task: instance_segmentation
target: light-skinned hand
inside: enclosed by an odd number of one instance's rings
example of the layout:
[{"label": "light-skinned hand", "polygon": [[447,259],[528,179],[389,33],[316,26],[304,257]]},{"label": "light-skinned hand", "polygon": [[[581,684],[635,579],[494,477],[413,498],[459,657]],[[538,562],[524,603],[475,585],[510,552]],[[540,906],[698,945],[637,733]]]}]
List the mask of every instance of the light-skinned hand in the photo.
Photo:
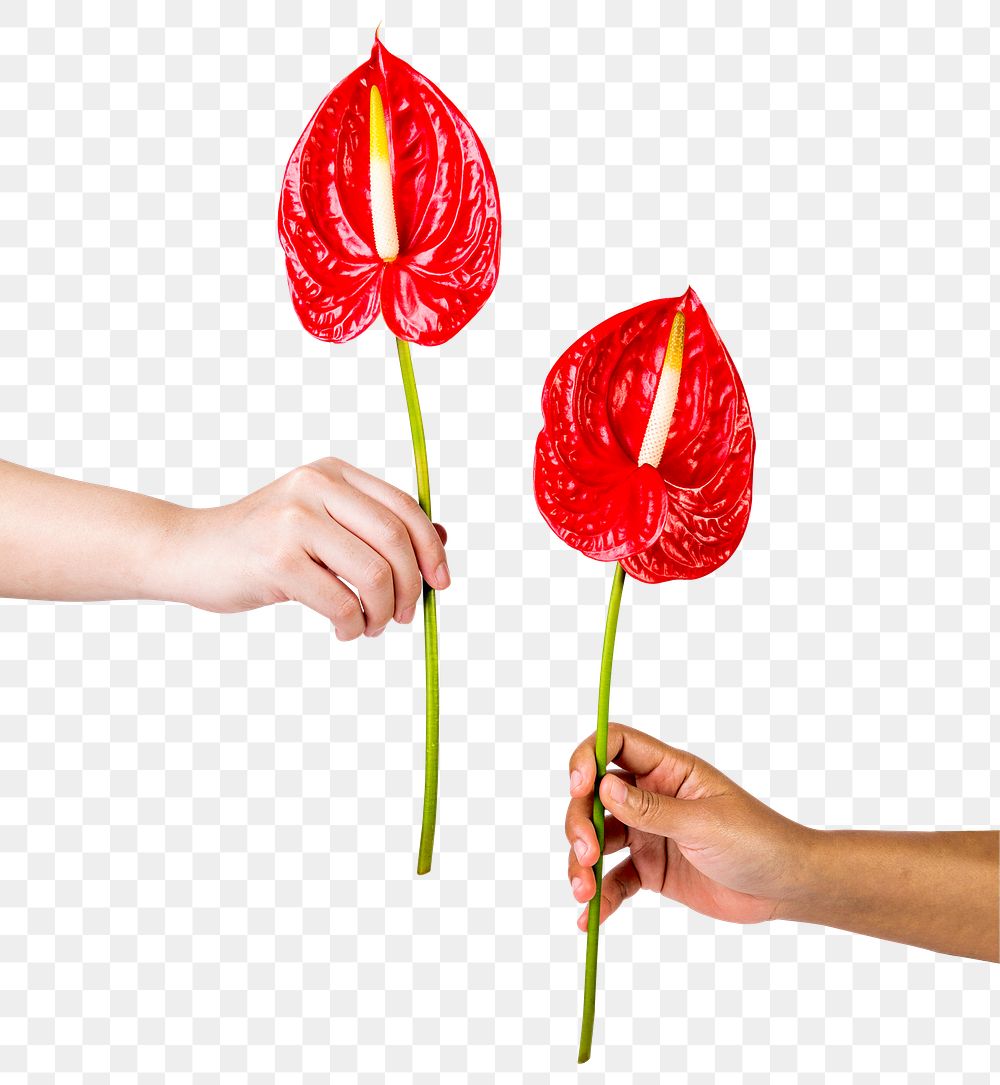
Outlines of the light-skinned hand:
[{"label": "light-skinned hand", "polygon": [[294,599],[330,619],[340,640],[380,636],[389,622],[412,623],[425,579],[435,589],[447,589],[451,581],[444,546],[446,532],[429,521],[415,500],[402,490],[339,459],[327,458],[298,468],[234,504],[206,510],[182,509],[177,534],[179,568],[173,571],[177,595],[190,605],[217,612],[242,611]]},{"label": "light-skinned hand", "polygon": [[214,612],[239,612],[294,599],[329,618],[340,640],[379,635],[390,621],[411,623],[422,592],[422,577],[434,589],[450,586],[444,529],[430,522],[411,495],[337,458],[326,458],[298,468],[244,498],[222,507],[193,509],[127,491],[72,480],[0,461],[0,596],[51,600],[152,599],[182,602]]}]

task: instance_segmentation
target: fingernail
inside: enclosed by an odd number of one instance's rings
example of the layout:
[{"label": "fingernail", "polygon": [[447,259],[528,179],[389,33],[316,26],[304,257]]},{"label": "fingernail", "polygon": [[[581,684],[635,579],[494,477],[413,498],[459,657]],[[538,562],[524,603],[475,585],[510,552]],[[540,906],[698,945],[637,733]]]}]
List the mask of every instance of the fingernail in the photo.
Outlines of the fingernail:
[{"label": "fingernail", "polygon": [[580,786],[583,781],[582,773],[578,770],[574,770],[571,774],[571,790],[574,790]]},{"label": "fingernail", "polygon": [[589,906],[588,908],[584,908],[578,917],[577,922],[578,927],[582,930],[586,929],[589,910]]},{"label": "fingernail", "polygon": [[579,896],[583,889],[583,881],[579,878],[574,878],[571,883],[574,896]]},{"label": "fingernail", "polygon": [[400,613],[398,620],[399,624],[408,624],[413,621],[416,609],[415,606],[410,606]]},{"label": "fingernail", "polygon": [[438,588],[443,589],[447,588],[451,582],[450,574],[448,566],[446,562],[441,562],[438,566],[435,572],[435,578]]},{"label": "fingernail", "polygon": [[588,851],[587,844],[581,839],[579,839],[574,842],[574,851],[578,859],[582,862],[584,862]]},{"label": "fingernail", "polygon": [[382,626],[370,631],[366,631],[366,636],[374,639],[381,635],[385,630],[386,626],[384,625]]},{"label": "fingernail", "polygon": [[623,804],[627,799],[628,792],[625,783],[616,777],[612,776],[608,777],[609,783],[607,787],[607,792],[609,797],[614,803]]}]

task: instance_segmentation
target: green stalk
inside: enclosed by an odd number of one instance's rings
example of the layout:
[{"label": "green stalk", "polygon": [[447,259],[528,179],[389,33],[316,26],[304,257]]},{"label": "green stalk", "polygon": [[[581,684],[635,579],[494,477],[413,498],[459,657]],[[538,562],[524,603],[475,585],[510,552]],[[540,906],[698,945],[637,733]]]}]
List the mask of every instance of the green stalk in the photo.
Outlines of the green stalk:
[{"label": "green stalk", "polygon": [[578,1060],[581,1065],[590,1059],[595,1015],[600,914],[604,845],[604,808],[599,796],[600,783],[607,771],[607,747],[610,694],[614,648],[625,573],[621,564],[616,564],[608,606],[601,664],[595,749],[597,768],[595,783],[592,819],[601,851],[593,870],[596,882],[596,890],[588,909],[587,941],[583,1013]]},{"label": "green stalk", "polygon": [[[426,730],[424,795],[421,833],[418,856],[417,874],[427,874],[431,869],[436,819],[438,787],[439,715],[439,679],[437,618],[435,592],[425,581],[423,587],[423,614],[424,618]],[[417,480],[419,504],[427,517],[431,518],[430,485],[422,417],[408,341],[396,337],[396,342],[411,431]]]}]

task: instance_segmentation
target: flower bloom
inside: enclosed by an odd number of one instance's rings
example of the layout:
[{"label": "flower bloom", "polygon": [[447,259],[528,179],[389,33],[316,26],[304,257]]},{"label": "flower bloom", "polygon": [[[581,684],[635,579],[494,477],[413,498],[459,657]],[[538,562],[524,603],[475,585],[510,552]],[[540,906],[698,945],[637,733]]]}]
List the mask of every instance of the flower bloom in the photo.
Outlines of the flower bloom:
[{"label": "flower bloom", "polygon": [[293,305],[305,329],[321,340],[343,342],[358,336],[382,313],[393,335],[425,346],[449,341],[478,311],[495,287],[499,268],[500,216],[496,179],[482,143],[465,118],[438,87],[386,49],[377,36],[369,60],[346,77],[324,99],[303,132],[289,160],[282,185],[278,225]]},{"label": "flower bloom", "polygon": [[722,565],[733,553],[746,530],[751,504],[755,438],[746,395],[731,358],[698,297],[689,289],[682,297],[652,301],[603,321],[566,350],[549,373],[542,394],[544,426],[536,442],[534,481],[536,501],[545,521],[564,542],[597,561],[618,561],[633,578],[650,583],[702,577]]}]

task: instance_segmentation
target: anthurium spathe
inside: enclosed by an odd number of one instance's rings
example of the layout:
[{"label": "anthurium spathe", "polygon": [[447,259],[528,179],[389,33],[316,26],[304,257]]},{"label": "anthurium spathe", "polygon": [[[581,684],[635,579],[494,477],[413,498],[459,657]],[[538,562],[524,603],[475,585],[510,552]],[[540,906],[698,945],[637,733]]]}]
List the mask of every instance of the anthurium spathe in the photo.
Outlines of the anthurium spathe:
[{"label": "anthurium spathe", "polygon": [[[483,145],[466,119],[435,84],[386,49],[377,33],[370,58],[339,83],[321,103],[298,140],[286,167],[281,191],[278,224],[292,302],[305,330],[319,339],[342,344],[372,325],[380,311],[395,338],[413,443],[419,503],[429,518],[432,512],[425,437],[409,343],[431,346],[447,342],[472,319],[492,293],[498,277],[501,224],[497,183]],[[426,740],[423,815],[417,869],[422,875],[431,869],[437,808],[439,707],[438,646],[435,592],[423,585],[426,688]]]},{"label": "anthurium spathe", "polygon": [[571,546],[597,561],[618,561],[636,579],[652,583],[705,576],[729,558],[745,533],[751,507],[754,434],[745,391],[727,350],[696,294],[690,289],[681,297],[652,301],[605,320],[568,348],[549,373],[542,395],[544,426],[537,440],[534,479],[537,506],[553,531]]},{"label": "anthurium spathe", "polygon": [[303,132],[289,160],[282,183],[279,228],[292,300],[306,331],[320,339],[337,343],[353,339],[373,323],[380,311],[394,336],[429,347],[450,340],[480,309],[494,289],[498,278],[501,224],[496,179],[484,147],[467,120],[439,88],[404,61],[391,54],[377,36],[369,59],[346,77],[324,99]]},{"label": "anthurium spathe", "polygon": [[596,891],[588,910],[588,936],[579,1062],[589,1060],[594,1026],[604,839],[604,810],[598,790],[607,768],[607,740],[614,647],[625,574],[649,583],[702,578],[729,559],[744,535],[750,515],[755,438],[746,394],[729,354],[698,297],[690,289],[681,297],[651,301],[605,320],[570,346],[555,363],[545,382],[542,399],[544,425],[536,443],[534,482],[536,502],[545,520],[560,538],[592,559],[616,563],[607,614],[599,682],[595,756],[597,770],[592,817],[601,853],[594,869]]}]

